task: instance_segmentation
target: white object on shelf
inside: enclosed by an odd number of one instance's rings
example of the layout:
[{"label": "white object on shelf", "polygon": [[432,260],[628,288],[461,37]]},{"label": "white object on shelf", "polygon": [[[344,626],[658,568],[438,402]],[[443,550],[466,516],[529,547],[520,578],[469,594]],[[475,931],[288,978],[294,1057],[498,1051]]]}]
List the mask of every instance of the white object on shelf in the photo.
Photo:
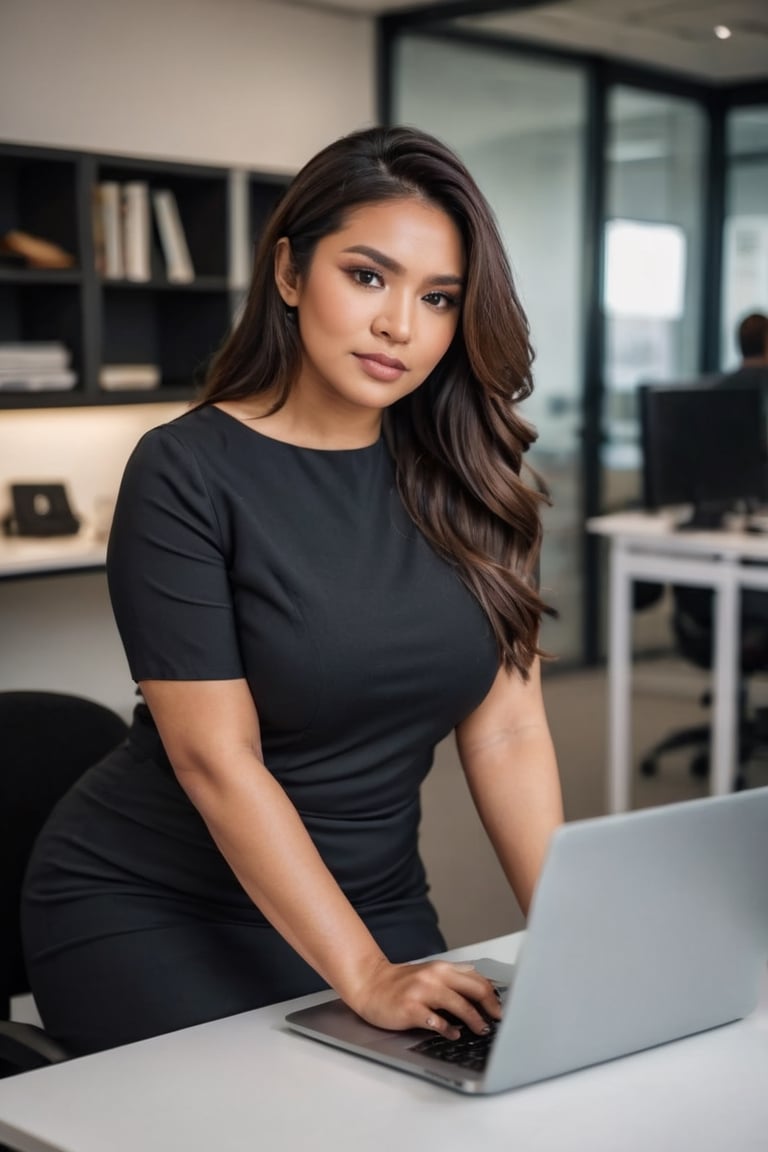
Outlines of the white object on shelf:
[{"label": "white object on shelf", "polygon": [[124,273],[123,242],[121,220],[121,187],[116,181],[104,181],[99,185],[97,198],[98,210],[101,215],[101,232],[104,247],[103,266],[103,276],[108,279],[123,279]]},{"label": "white object on shelf", "polygon": [[165,259],[168,281],[175,283],[188,283],[193,281],[195,274],[187,242],[174,193],[168,189],[159,189],[153,192],[153,202],[158,230]]},{"label": "white object on shelf", "polygon": [[59,342],[41,342],[30,341],[21,343],[0,342],[0,372],[17,371],[21,369],[36,371],[58,371],[68,368],[70,360],[70,353],[67,347]]},{"label": "white object on shelf", "polygon": [[134,389],[139,390],[156,388],[160,384],[161,376],[160,369],[156,364],[147,363],[143,364],[104,364],[99,371],[99,387],[105,391]]},{"label": "white object on shelf", "polygon": [[122,189],[123,215],[123,253],[125,278],[131,281],[145,282],[150,280],[150,234],[149,191],[147,183],[143,181],[132,181],[125,184]]},{"label": "white object on shelf", "polygon": [[73,371],[65,369],[61,370],[40,371],[23,368],[16,371],[0,370],[0,392],[26,391],[67,390],[74,388],[77,382],[77,374]]}]

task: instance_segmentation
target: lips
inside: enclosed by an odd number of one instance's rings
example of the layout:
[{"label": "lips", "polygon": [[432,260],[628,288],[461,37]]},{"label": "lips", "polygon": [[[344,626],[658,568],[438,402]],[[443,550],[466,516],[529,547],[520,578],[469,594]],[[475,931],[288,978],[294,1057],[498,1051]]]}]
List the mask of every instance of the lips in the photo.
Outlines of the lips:
[{"label": "lips", "polygon": [[405,372],[406,367],[402,362],[397,359],[391,358],[379,353],[375,354],[355,354],[358,359],[375,362],[387,368]]},{"label": "lips", "polygon": [[379,383],[396,383],[407,370],[405,365],[399,360],[379,353],[369,354],[359,354],[354,355],[364,374],[370,379]]}]

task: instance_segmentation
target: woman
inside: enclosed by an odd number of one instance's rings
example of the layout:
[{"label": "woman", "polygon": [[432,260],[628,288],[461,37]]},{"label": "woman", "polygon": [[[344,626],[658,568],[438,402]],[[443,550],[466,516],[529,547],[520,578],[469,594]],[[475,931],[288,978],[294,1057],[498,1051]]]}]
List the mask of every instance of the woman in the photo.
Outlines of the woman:
[{"label": "woman", "polygon": [[31,982],[46,1027],[74,1052],[92,1051],[330,986],[367,1021],[390,1029],[426,1027],[455,1036],[451,1013],[478,1033],[500,1012],[491,985],[469,965],[408,962],[444,949],[418,850],[419,792],[437,742],[454,729],[473,799],[520,904],[527,911],[551,831],[562,819],[558,777],[541,695],[537,638],[543,606],[536,589],[541,495],[520,478],[522,456],[534,436],[515,408],[531,390],[529,337],[491,211],[463,164],[437,140],[414,130],[375,128],[350,135],[325,148],[295,177],[261,241],[244,315],[215,360],[200,405],[142,438],[126,468],[110,540],[107,571],[116,619],[142,698],[128,743],[87,774],[47,823],[29,870],[23,911]]}]

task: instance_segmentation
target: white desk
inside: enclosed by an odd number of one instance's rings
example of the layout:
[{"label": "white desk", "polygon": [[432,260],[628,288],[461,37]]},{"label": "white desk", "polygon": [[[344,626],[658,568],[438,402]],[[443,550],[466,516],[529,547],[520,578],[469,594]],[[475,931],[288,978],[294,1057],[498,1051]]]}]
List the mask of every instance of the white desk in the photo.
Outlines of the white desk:
[{"label": "white desk", "polygon": [[75,536],[49,539],[7,538],[0,536],[0,691],[28,690],[63,691],[99,701],[128,717],[134,704],[134,686],[115,624],[107,589],[106,543],[87,527]]},{"label": "white desk", "polygon": [[[418,1152],[439,1147],[451,1152],[533,1152],[725,1152],[764,1152],[768,1134],[768,979],[759,1010],[745,1021],[536,1085],[490,1097],[467,1097],[290,1033],[282,1023],[287,1008],[310,1003],[314,997],[245,1014],[0,1082],[0,1141],[27,1152],[252,1152],[256,1150],[329,1152]],[[455,951],[455,958],[484,955],[504,960],[514,959],[521,937],[516,935]]]},{"label": "white desk", "polygon": [[70,537],[38,538],[0,537],[0,579],[15,579],[31,576],[42,576],[74,571],[99,569],[104,567],[106,562],[106,542],[95,538],[94,533],[84,530]]},{"label": "white desk", "polygon": [[622,811],[629,806],[632,763],[630,717],[632,606],[632,584],[635,579],[711,587],[715,594],[712,767],[710,777],[712,794],[722,794],[732,789],[737,755],[737,699],[739,670],[740,596],[742,589],[768,589],[768,568],[744,565],[744,560],[768,561],[768,536],[737,531],[674,531],[675,517],[632,512],[594,518],[587,522],[587,529],[610,539],[610,601],[608,662],[609,684],[609,810]]}]

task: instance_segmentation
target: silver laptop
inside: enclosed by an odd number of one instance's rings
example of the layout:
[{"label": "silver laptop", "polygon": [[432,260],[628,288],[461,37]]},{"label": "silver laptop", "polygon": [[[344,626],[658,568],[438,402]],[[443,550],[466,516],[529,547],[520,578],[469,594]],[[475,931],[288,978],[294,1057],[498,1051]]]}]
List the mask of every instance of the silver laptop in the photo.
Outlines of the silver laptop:
[{"label": "silver laptop", "polygon": [[768,954],[768,787],[566,824],[553,837],[535,897],[521,951],[514,966],[478,959],[477,968],[505,989],[502,1021],[497,1025],[486,1057],[476,1052],[466,1067],[462,1053],[436,1053],[433,1032],[389,1032],[368,1025],[337,999],[288,1014],[288,1026],[314,1038],[466,1093],[495,1093],[639,1051],[742,1018],[754,1009]]}]

